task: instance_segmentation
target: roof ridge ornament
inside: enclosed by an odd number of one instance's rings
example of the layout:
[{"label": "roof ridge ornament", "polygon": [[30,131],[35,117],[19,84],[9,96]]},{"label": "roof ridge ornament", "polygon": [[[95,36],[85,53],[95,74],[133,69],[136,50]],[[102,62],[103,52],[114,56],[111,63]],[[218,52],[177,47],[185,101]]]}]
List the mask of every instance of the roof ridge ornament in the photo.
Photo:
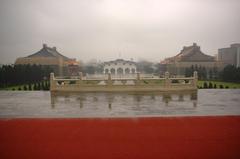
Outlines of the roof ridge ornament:
[{"label": "roof ridge ornament", "polygon": [[47,48],[47,44],[43,43],[43,48]]}]

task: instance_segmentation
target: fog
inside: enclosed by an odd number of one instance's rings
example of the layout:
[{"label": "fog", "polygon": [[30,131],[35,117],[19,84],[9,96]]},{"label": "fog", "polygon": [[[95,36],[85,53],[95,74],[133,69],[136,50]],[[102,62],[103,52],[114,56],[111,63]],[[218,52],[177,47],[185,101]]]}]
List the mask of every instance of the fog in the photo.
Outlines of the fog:
[{"label": "fog", "polygon": [[239,15],[240,7],[240,0],[128,0],[44,0],[39,1],[27,0],[0,0],[0,64],[6,64],[13,63],[17,57],[23,57],[36,52],[41,49],[43,43],[47,43],[50,46],[56,46],[59,52],[69,57],[84,61],[95,59],[103,61],[119,58],[129,59],[133,58],[134,60],[145,59],[158,62],[166,57],[173,56],[180,52],[183,46],[191,45],[194,42],[201,46],[202,51],[207,54],[212,55],[217,54],[217,48],[227,47],[232,43],[240,43],[240,19]]}]

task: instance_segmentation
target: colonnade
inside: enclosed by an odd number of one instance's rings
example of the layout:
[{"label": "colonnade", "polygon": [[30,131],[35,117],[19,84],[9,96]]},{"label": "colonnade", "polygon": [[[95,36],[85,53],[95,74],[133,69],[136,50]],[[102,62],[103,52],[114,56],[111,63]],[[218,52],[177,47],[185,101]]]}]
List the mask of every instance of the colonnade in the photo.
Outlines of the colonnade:
[{"label": "colonnade", "polygon": [[122,68],[118,67],[120,68],[105,68],[103,73],[106,74],[110,73],[111,74],[132,74],[136,73],[136,68]]}]

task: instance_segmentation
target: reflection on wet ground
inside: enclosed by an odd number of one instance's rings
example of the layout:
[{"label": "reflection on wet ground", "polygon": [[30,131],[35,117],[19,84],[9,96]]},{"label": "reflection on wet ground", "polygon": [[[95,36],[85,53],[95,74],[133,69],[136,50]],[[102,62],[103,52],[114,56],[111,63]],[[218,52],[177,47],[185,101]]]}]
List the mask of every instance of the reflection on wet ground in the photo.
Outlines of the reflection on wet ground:
[{"label": "reflection on wet ground", "polygon": [[131,101],[135,101],[133,102],[139,106],[143,99],[144,100],[151,102],[153,102],[160,99],[161,103],[166,106],[168,106],[168,103],[172,101],[186,102],[190,103],[191,100],[192,102],[193,107],[197,107],[197,92],[195,91],[196,92],[178,93],[173,94],[165,93],[152,93],[144,94],[134,93],[130,94],[120,93],[61,93],[57,92],[51,93],[51,108],[55,108],[56,105],[61,104],[63,100],[68,103],[79,103],[79,107],[82,108],[84,107],[84,103],[92,102],[91,103],[91,105],[94,105],[94,103],[99,104],[99,100],[100,101],[104,100],[107,104],[109,109],[112,109],[112,104],[116,102],[117,106],[119,104],[118,101],[121,97],[121,101],[126,101],[125,105],[126,104]]},{"label": "reflection on wet ground", "polygon": [[154,92],[150,93],[54,93],[39,91],[23,91],[19,92],[3,91],[0,92],[0,118],[36,117],[59,117],[63,118],[74,117],[130,117],[153,116],[183,116],[206,115],[240,115],[240,90],[200,90],[197,92],[167,93],[158,93]]}]

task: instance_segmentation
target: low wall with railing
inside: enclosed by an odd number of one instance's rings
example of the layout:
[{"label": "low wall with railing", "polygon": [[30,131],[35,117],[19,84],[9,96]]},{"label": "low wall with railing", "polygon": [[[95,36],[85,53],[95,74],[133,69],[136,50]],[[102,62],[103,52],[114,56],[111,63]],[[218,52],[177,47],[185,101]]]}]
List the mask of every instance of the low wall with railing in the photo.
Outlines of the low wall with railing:
[{"label": "low wall with railing", "polygon": [[69,79],[63,78],[55,77],[53,73],[50,74],[50,91],[57,91],[90,92],[102,92],[137,91],[172,91],[197,90],[197,82],[198,78],[197,76],[197,72],[194,72],[193,77],[185,77],[181,78],[177,77],[171,78],[168,72],[166,72],[164,77],[162,78],[155,76],[143,76],[139,73],[129,76],[113,76],[109,74],[99,76],[89,77],[83,76],[81,72],[78,77],[71,78],[67,78]]}]

